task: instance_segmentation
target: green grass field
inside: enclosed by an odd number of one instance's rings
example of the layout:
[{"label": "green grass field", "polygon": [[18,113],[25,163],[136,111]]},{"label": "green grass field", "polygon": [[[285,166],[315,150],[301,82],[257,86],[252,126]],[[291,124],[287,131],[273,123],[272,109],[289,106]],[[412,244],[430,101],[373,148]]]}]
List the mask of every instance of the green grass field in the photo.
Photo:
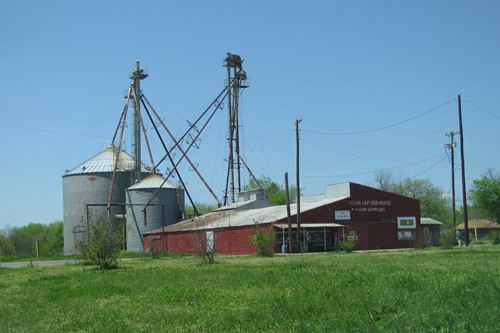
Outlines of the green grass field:
[{"label": "green grass field", "polygon": [[155,260],[143,258],[123,263],[118,270],[100,271],[88,266],[67,266],[46,268],[0,269],[0,332],[278,332],[500,332],[500,246],[485,245],[466,249],[440,250],[436,249],[393,252],[343,254],[339,253],[284,256],[271,258],[245,257],[220,257],[215,265],[207,265],[192,257],[174,257]]}]

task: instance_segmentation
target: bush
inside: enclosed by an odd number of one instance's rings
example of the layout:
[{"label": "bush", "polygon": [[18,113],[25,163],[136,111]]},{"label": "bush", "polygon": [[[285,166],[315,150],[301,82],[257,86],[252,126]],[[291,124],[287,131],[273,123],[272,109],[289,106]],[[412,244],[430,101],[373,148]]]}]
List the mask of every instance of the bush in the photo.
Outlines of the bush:
[{"label": "bush", "polygon": [[192,245],[196,253],[205,263],[209,264],[213,264],[215,261],[215,255],[216,235],[216,231],[205,231],[207,232],[200,231],[193,235]]},{"label": "bush", "polygon": [[275,237],[274,233],[272,232],[261,230],[257,224],[249,237],[249,240],[256,250],[258,255],[270,257],[274,255]]},{"label": "bush", "polygon": [[352,252],[357,244],[357,236],[355,232],[353,230],[349,232],[347,239],[341,242],[340,244],[340,248],[341,250],[349,253],[350,252]]},{"label": "bush", "polygon": [[455,231],[453,229],[451,230],[446,230],[442,231],[440,237],[439,241],[439,245],[444,249],[450,249],[456,245],[457,243],[455,235]]},{"label": "bush", "polygon": [[114,226],[111,220],[104,218],[98,218],[95,222],[90,224],[84,233],[82,239],[78,244],[79,251],[85,262],[87,262],[99,266],[100,269],[109,269],[117,267],[118,259],[123,243],[123,237],[120,228]]},{"label": "bush", "polygon": [[500,230],[493,230],[489,232],[488,237],[491,241],[492,239],[493,244],[500,244]]},{"label": "bush", "polygon": [[150,251],[152,260],[153,259],[160,259],[160,258],[162,255],[162,251],[151,248]]}]

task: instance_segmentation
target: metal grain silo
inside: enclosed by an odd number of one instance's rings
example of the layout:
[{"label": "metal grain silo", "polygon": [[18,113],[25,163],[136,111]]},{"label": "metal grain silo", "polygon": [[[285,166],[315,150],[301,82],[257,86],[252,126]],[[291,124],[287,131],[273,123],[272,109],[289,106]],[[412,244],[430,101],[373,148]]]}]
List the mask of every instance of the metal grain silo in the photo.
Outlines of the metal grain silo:
[{"label": "metal grain silo", "polygon": [[[165,178],[157,174],[152,174],[128,188],[126,192],[127,214],[127,251],[143,252],[143,240],[142,235],[146,232],[161,228],[168,225],[173,224],[182,219],[184,208],[184,191],[168,181],[164,182]],[[144,212],[145,205],[149,203],[154,194],[158,189],[158,192]]]},{"label": "metal grain silo", "polygon": [[[90,158],[75,168],[66,172],[63,176],[64,236],[64,255],[75,254],[78,239],[82,236],[89,216],[90,220],[108,216],[107,207],[109,192],[111,186],[114,167],[118,150],[116,146],[109,146],[103,151]],[[110,215],[118,226],[124,226],[125,208],[125,190],[132,184],[134,177],[134,159],[122,150],[119,155],[113,190]],[[151,172],[143,165],[142,170],[148,174]]]}]

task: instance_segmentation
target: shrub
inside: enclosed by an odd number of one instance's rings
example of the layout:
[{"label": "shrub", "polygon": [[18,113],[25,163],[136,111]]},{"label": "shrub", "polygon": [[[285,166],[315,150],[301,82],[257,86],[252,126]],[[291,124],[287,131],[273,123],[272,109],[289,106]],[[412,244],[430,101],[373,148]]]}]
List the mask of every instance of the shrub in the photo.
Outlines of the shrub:
[{"label": "shrub", "polygon": [[196,253],[205,263],[212,264],[215,262],[215,256],[216,234],[214,231],[207,231],[205,232],[201,231],[194,234],[192,241],[192,245]]},{"label": "shrub", "polygon": [[446,230],[442,231],[439,240],[439,245],[444,249],[450,249],[456,245],[457,243],[455,235],[455,231],[453,229],[451,230]]},{"label": "shrub", "polygon": [[493,244],[500,244],[500,230],[493,230],[489,232],[488,237],[491,241],[492,239]]},{"label": "shrub", "polygon": [[357,236],[355,231],[351,230],[348,235],[347,239],[341,242],[340,244],[340,248],[341,250],[349,253],[350,252],[352,252],[357,244]]},{"label": "shrub", "polygon": [[263,230],[256,224],[255,228],[249,237],[249,240],[256,250],[258,255],[263,256],[267,256],[269,257],[274,255],[275,237],[274,233],[271,230],[271,232]]},{"label": "shrub", "polygon": [[123,242],[123,237],[120,228],[114,226],[112,220],[100,217],[94,222],[85,227],[85,231],[81,240],[79,241],[77,246],[84,261],[99,266],[100,269],[105,269],[116,268],[118,261],[118,257],[122,248]]},{"label": "shrub", "polygon": [[150,251],[152,259],[160,259],[160,258],[162,255],[162,251],[161,251],[151,248]]}]

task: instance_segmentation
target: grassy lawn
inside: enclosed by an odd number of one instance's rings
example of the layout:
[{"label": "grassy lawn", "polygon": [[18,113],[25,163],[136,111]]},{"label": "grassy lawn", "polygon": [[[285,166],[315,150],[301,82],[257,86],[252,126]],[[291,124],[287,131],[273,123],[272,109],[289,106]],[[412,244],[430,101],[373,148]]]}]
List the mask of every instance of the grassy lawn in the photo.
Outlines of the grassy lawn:
[{"label": "grassy lawn", "polygon": [[220,257],[215,265],[207,265],[192,257],[174,257],[155,260],[146,258],[120,264],[121,268],[110,271],[100,271],[87,266],[70,266],[0,270],[0,332],[266,332],[466,332],[500,332],[500,246],[484,245],[467,249],[439,250],[416,250],[396,252],[278,256],[273,258],[243,257]]},{"label": "grassy lawn", "polygon": [[[65,256],[61,254],[60,255],[42,256],[38,258],[35,256],[9,256],[1,255],[1,262],[28,262],[33,261],[31,262],[41,261],[64,260],[77,260],[82,258],[77,255],[71,255]],[[147,257],[151,255],[148,253],[133,253],[135,252],[122,251],[119,256],[121,258],[138,258]]]}]

